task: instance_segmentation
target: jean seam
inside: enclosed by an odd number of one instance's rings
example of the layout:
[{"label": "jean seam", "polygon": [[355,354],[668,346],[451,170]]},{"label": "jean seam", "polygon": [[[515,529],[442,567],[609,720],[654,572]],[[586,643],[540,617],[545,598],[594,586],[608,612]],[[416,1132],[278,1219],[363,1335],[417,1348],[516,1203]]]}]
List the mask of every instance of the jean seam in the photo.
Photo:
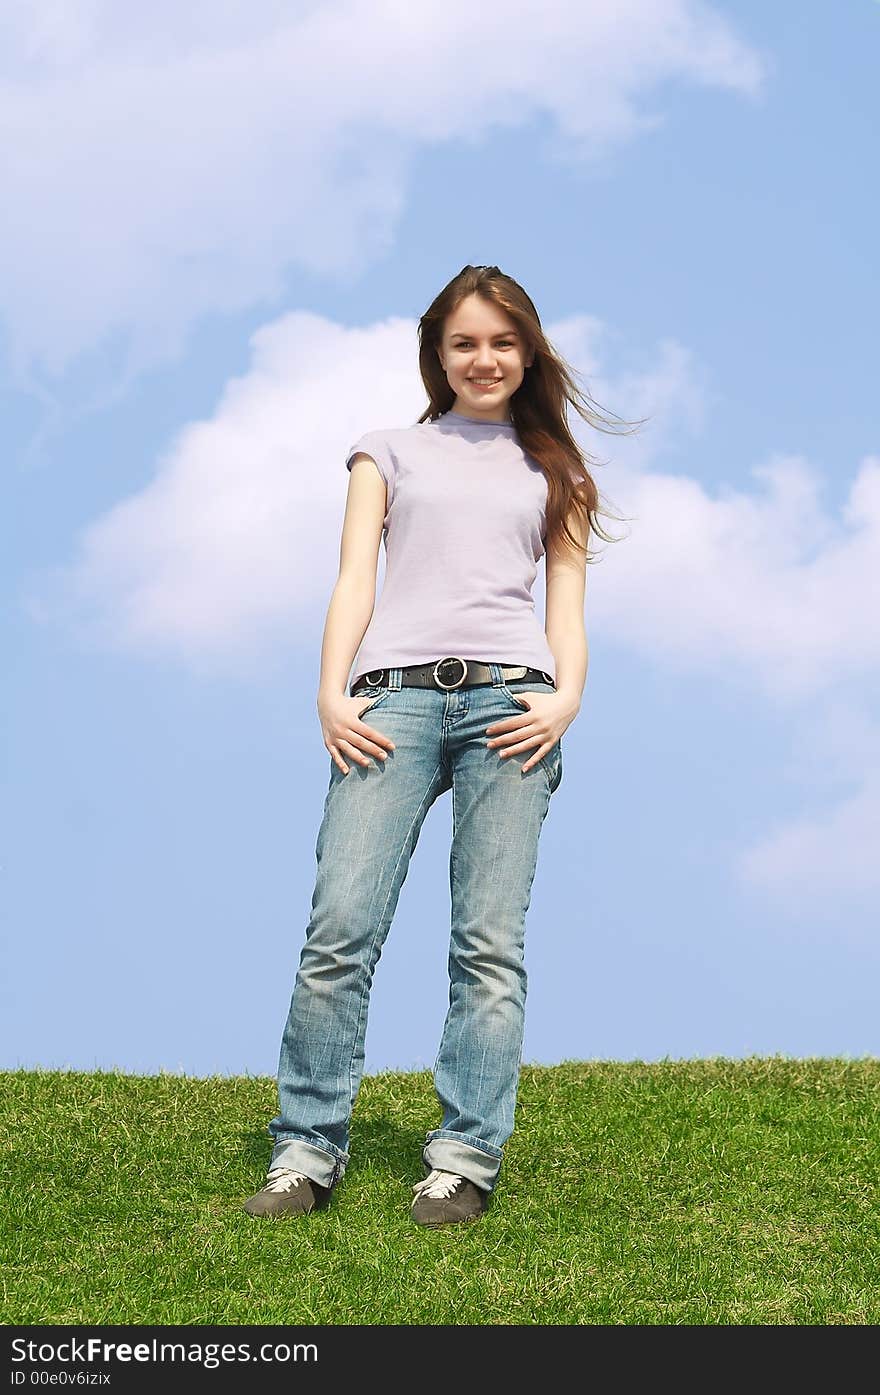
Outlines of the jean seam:
[{"label": "jean seam", "polygon": [[[454,900],[454,884],[456,880],[455,857],[455,848],[457,820],[455,779],[451,785],[452,809],[452,838],[450,852],[450,899]],[[447,1011],[436,1054],[432,1073],[436,1077],[442,1054],[451,1012]],[[450,944],[447,956],[447,962],[449,981],[448,1006],[451,1007],[452,980],[451,965],[452,951],[451,936],[450,932]]]},{"label": "jean seam", "polygon": [[[397,862],[389,882],[389,888],[375,929],[370,939],[367,961],[367,966],[373,963],[373,951],[382,926],[387,908],[396,880],[397,873],[410,836],[425,802],[443,765],[438,765],[429,780],[427,788],[418,806],[407,831],[406,838],[402,840]],[[349,1066],[349,1107],[353,1111],[354,1101],[354,1086],[353,1073],[355,1053],[369,996],[369,979],[365,972],[361,992]]]}]

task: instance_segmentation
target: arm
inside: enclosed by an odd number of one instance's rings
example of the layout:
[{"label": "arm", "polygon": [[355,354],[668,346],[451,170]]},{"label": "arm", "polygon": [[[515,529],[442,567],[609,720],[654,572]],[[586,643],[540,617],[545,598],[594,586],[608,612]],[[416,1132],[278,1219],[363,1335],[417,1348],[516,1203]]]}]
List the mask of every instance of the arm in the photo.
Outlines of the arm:
[{"label": "arm", "polygon": [[[556,662],[557,693],[568,700],[574,714],[579,710],[587,673],[589,657],[584,615],[586,564],[585,551],[575,552],[565,540],[551,544],[546,553],[546,585],[545,630],[547,641]],[[572,510],[568,518],[568,526],[582,547],[586,548],[588,529],[577,512]]]},{"label": "arm", "polygon": [[377,565],[386,505],[386,485],[375,463],[366,453],[359,453],[352,461],[341,541],[339,573],[329,604],[322,643],[319,694],[345,693],[353,661],[370,621],[375,603]]}]

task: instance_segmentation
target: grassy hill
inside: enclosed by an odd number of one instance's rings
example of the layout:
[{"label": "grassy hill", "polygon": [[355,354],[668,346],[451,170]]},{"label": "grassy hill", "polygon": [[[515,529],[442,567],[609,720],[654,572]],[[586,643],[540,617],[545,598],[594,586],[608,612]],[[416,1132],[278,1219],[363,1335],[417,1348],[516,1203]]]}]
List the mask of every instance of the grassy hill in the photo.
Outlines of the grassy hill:
[{"label": "grassy hill", "polygon": [[271,1078],[138,1077],[115,1072],[19,1071],[0,1073],[4,1173],[0,1320],[5,1324],[782,1324],[875,1324],[880,1322],[880,1060],[769,1058],[577,1063],[522,1069],[516,1127],[489,1210],[477,1223],[430,1231],[410,1220],[411,1185],[423,1175],[419,1154],[425,1131],[440,1122],[429,1072],[365,1076],[352,1120],[351,1165],[328,1210],[280,1223],[250,1218],[240,1203],[262,1184],[271,1146],[265,1127],[276,1107]]}]

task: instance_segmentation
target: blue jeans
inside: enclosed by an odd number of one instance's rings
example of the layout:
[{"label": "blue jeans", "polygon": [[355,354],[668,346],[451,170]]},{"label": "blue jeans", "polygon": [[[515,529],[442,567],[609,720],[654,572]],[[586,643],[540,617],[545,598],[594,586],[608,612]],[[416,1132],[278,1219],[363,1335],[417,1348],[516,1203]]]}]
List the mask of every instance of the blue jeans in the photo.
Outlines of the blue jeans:
[{"label": "blue jeans", "polygon": [[316,849],[317,873],[309,921],[282,1040],[278,1076],[279,1111],[268,1127],[274,1142],[270,1166],[292,1167],[327,1187],[339,1181],[349,1160],[349,1123],[363,1071],[368,1002],[374,974],[424,818],[437,795],[452,789],[450,988],[448,1011],[434,1068],[434,1084],[442,1111],[441,1126],[428,1132],[421,1156],[425,1166],[459,1173],[490,1192],[501,1167],[503,1145],[512,1133],[522,1047],[527,978],[524,966],[524,926],[536,866],[540,829],[562,774],[561,740],[524,775],[522,767],[535,748],[501,759],[498,747],[488,749],[485,727],[526,709],[516,692],[555,690],[547,681],[503,681],[500,665],[492,664],[492,683],[453,690],[401,686],[401,668],[387,670],[388,686],[366,689],[360,716],[396,743],[385,761],[371,756],[366,767],[346,757],[347,775],[333,762]]}]

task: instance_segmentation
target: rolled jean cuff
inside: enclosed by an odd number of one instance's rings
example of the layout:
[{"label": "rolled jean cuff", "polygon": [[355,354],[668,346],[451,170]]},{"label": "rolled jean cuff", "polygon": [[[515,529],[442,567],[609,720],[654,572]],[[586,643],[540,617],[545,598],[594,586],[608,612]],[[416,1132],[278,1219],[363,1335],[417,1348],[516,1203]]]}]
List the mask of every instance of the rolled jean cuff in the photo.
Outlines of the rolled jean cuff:
[{"label": "rolled jean cuff", "polygon": [[429,1168],[455,1172],[471,1181],[478,1187],[488,1192],[493,1190],[501,1165],[502,1151],[468,1136],[448,1130],[440,1129],[428,1132],[422,1154],[423,1163]]},{"label": "rolled jean cuff", "polygon": [[329,1152],[296,1136],[277,1140],[272,1150],[270,1168],[285,1167],[301,1172],[311,1180],[326,1187],[333,1186],[344,1174],[348,1158],[339,1154]]}]

